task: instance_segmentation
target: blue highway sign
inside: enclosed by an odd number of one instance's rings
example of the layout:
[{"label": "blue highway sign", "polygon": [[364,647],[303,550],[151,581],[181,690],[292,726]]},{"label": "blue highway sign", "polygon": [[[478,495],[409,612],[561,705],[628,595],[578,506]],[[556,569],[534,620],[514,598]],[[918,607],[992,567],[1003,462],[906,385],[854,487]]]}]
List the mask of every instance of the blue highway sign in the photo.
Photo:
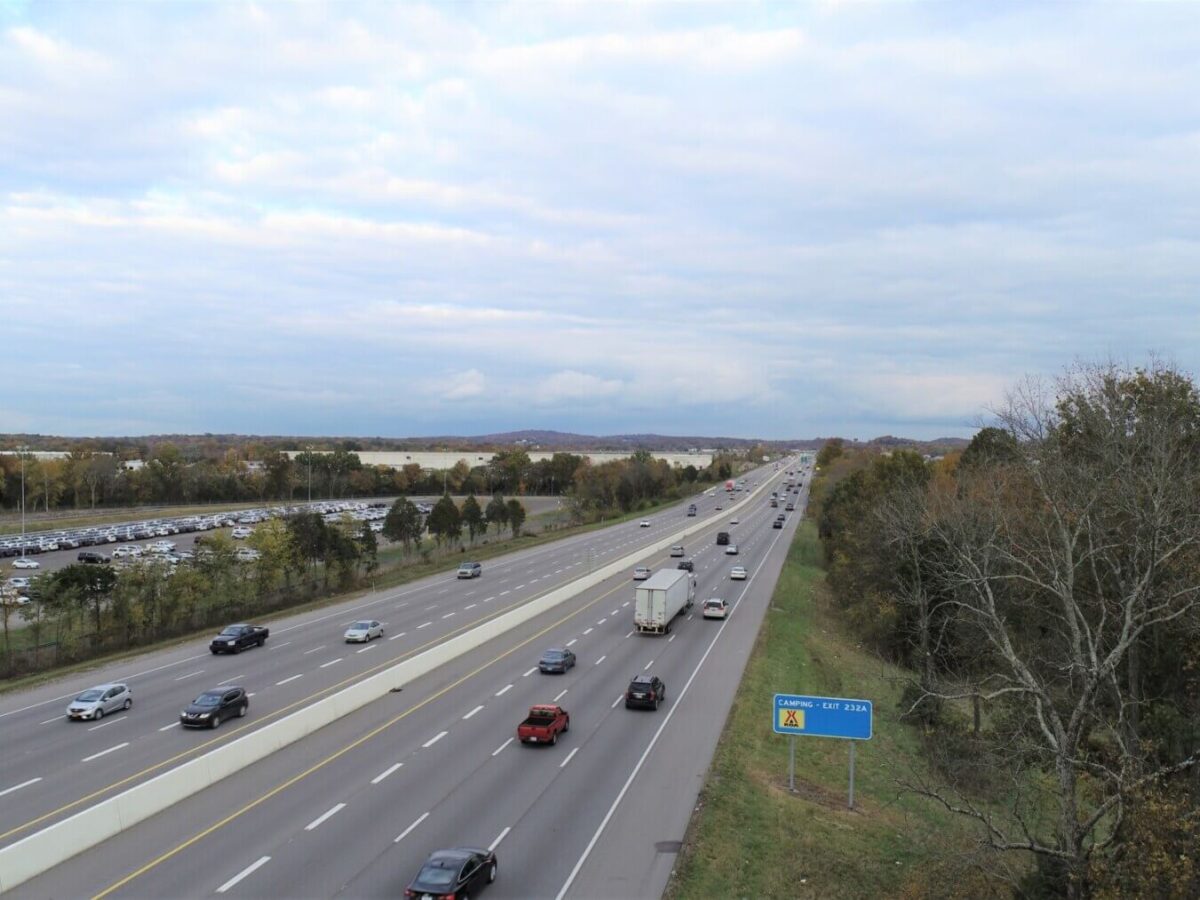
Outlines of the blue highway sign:
[{"label": "blue highway sign", "polygon": [[870,740],[873,732],[873,707],[871,701],[853,699],[784,694],[774,694],[773,730],[781,734],[804,735],[856,740]]}]

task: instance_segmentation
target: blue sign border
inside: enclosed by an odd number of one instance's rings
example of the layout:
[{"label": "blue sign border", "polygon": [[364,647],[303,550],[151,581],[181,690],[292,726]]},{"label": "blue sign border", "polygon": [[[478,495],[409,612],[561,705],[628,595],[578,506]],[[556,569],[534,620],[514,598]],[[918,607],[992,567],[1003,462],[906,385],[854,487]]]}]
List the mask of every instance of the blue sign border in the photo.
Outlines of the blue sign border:
[{"label": "blue sign border", "polygon": [[[774,733],[791,735],[823,737],[850,740],[870,740],[873,735],[873,701],[854,698],[826,697],[775,693],[772,706],[772,725]],[[778,725],[778,710],[789,706],[805,710],[805,725],[803,729],[783,728]],[[842,704],[853,704],[866,709],[845,709]]]}]

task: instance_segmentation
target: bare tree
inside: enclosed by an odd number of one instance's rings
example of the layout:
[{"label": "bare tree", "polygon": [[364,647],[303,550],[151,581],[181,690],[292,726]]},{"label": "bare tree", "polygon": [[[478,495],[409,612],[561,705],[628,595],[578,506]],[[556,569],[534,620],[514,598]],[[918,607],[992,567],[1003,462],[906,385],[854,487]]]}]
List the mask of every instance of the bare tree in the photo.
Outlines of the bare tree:
[{"label": "bare tree", "polygon": [[[961,634],[974,642],[974,666],[948,679],[922,674],[922,698],[943,701],[977,698],[1003,712],[1004,728],[989,732],[996,758],[1035,769],[1045,782],[1055,814],[1049,823],[1029,812],[1046,808],[1046,800],[1013,804],[1003,823],[961,793],[951,794],[914,778],[909,786],[980,822],[994,849],[1031,851],[1062,873],[1067,896],[1085,896],[1088,860],[1109,848],[1118,836],[1126,800],[1151,781],[1194,766],[1199,756],[1193,747],[1166,761],[1151,758],[1139,741],[1139,646],[1149,634],[1164,629],[1196,629],[1200,598],[1200,400],[1190,379],[1158,363],[1148,370],[1128,372],[1111,365],[1078,368],[1059,381],[1054,392],[1030,381],[1015,391],[998,418],[1020,449],[1014,460],[961,470],[956,491],[929,491],[926,510],[896,510],[884,520],[899,551],[918,554],[916,569],[937,586],[911,582],[901,599],[926,611],[930,595],[940,596],[965,627]],[[1031,790],[1036,778],[1014,779],[1014,790]]]}]

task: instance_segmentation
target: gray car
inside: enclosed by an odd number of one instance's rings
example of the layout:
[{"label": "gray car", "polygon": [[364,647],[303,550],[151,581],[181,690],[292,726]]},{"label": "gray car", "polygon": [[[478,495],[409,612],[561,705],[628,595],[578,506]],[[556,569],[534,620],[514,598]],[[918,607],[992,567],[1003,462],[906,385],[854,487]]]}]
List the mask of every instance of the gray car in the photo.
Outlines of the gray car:
[{"label": "gray car", "polygon": [[99,720],[107,713],[130,709],[133,703],[131,691],[127,685],[122,683],[111,683],[97,686],[84,691],[71,702],[67,709],[67,718],[74,720]]}]

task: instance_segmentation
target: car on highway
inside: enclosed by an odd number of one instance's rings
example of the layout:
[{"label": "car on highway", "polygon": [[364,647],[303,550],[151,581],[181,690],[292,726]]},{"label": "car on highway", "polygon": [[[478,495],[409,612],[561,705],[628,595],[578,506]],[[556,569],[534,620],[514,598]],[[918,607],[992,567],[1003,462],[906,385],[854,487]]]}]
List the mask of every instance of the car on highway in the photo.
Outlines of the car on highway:
[{"label": "car on highway", "polygon": [[480,563],[476,562],[464,562],[458,568],[456,576],[459,579],[480,577],[482,573],[482,567]]},{"label": "car on highway", "polygon": [[37,561],[27,557],[22,556],[14,560],[11,565],[16,569],[36,569],[40,568],[40,563]]},{"label": "car on highway", "polygon": [[747,580],[747,571],[745,567],[739,565],[732,567],[730,574],[730,580]]},{"label": "car on highway", "polygon": [[576,664],[576,657],[572,650],[561,648],[552,648],[545,651],[539,660],[538,668],[541,673],[565,673]]},{"label": "car on highway", "polygon": [[723,509],[723,505],[719,503],[714,506],[715,511],[720,511]]},{"label": "car on highway", "polygon": [[670,557],[683,557],[685,554],[685,548],[681,545],[675,545],[670,548]]},{"label": "car on highway", "polygon": [[625,708],[629,709],[639,707],[643,708],[658,709],[660,703],[665,700],[665,685],[659,677],[643,673],[634,676],[625,694]]},{"label": "car on highway", "polygon": [[248,698],[246,690],[240,686],[222,686],[203,692],[180,712],[180,724],[187,727],[202,727],[217,728],[223,720],[235,716],[244,717],[248,710]]},{"label": "car on highway", "polygon": [[784,519],[776,519],[773,523],[772,527],[775,529],[782,529],[784,525]]},{"label": "car on highway", "polygon": [[384,632],[382,624],[375,620],[362,620],[354,623],[344,632],[344,642],[361,642],[365,643],[376,637],[383,637]]},{"label": "car on highway", "polygon": [[436,851],[427,858],[421,869],[405,890],[405,897],[423,900],[459,900],[476,895],[496,879],[498,870],[495,852],[480,848],[463,847]]},{"label": "car on highway", "polygon": [[794,502],[788,502],[785,507],[785,510],[790,512],[795,510],[795,506]]},{"label": "car on highway", "polygon": [[651,527],[651,523],[648,519],[644,519],[639,522],[639,527],[643,528],[647,528]]},{"label": "car on highway", "polygon": [[100,720],[106,714],[131,708],[133,703],[131,691],[125,683],[108,683],[91,688],[78,695],[68,706],[66,712],[67,718],[71,720]]},{"label": "car on highway", "polygon": [[269,631],[267,627],[248,624],[236,624],[227,627],[214,638],[210,645],[210,649],[213,655],[226,652],[235,654],[252,646],[263,646],[269,635]]},{"label": "car on highway", "polygon": [[564,709],[556,705],[535,705],[530,708],[528,716],[518,725],[517,736],[522,743],[535,743],[556,745],[559,734],[569,732],[570,716]]},{"label": "car on highway", "polygon": [[677,569],[692,572],[694,571],[694,561],[691,559],[686,559],[680,561],[677,565]]},{"label": "car on highway", "polygon": [[633,580],[645,580],[649,579],[652,573],[650,568],[645,566],[636,566],[633,571]]},{"label": "car on highway", "polygon": [[687,517],[695,517],[697,514],[697,508],[696,504],[690,504],[687,511]]},{"label": "car on highway", "polygon": [[737,517],[733,517],[730,521],[730,525],[738,525],[740,521],[741,520]]},{"label": "car on highway", "polygon": [[718,598],[711,598],[704,601],[702,608],[702,617],[706,619],[725,619],[727,615],[728,605],[724,599]]},{"label": "car on highway", "polygon": [[726,555],[738,555],[739,551],[738,549],[738,545],[734,543],[731,543],[727,546],[725,551]]}]

